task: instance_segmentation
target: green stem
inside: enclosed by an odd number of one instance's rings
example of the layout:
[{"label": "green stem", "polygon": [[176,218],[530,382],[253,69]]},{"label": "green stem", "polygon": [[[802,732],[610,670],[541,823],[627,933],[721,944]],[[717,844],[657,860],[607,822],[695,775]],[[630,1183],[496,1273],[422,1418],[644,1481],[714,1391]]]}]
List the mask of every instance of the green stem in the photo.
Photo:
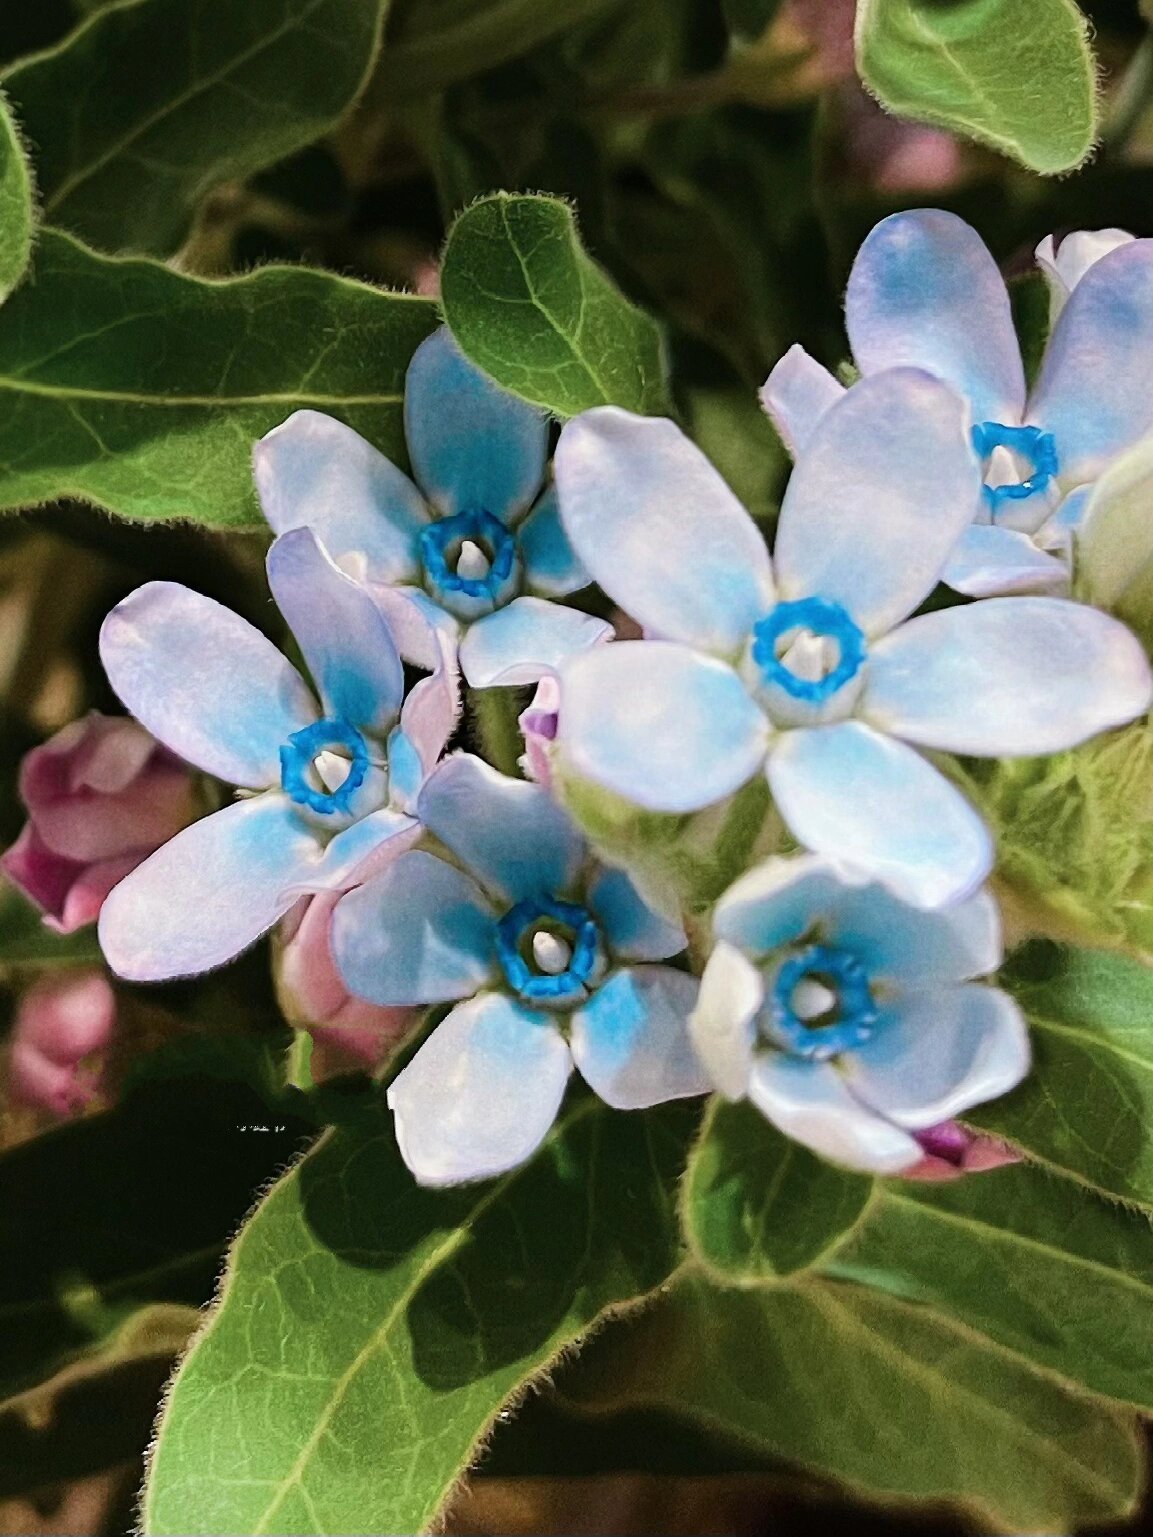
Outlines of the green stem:
[{"label": "green stem", "polygon": [[499,771],[513,777],[522,777],[519,760],[523,750],[523,740],[518,721],[519,714],[524,707],[523,689],[494,687],[485,690],[470,690],[469,701],[474,733],[482,754]]}]

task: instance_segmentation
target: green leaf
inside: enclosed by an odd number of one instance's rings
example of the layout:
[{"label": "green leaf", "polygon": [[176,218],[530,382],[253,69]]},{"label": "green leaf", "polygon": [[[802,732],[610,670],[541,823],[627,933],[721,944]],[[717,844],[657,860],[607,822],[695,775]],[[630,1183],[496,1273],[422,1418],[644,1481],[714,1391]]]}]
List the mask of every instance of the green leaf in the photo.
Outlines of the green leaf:
[{"label": "green leaf", "polygon": [[272,266],[226,282],[211,283],[178,274],[153,261],[102,258],[61,233],[43,232],[29,280],[0,311],[0,507],[13,508],[66,496],[89,500],[125,517],[149,520],[184,518],[219,527],[261,525],[249,464],[253,441],[301,406],[338,415],[393,457],[403,457],[402,395],[405,369],[416,346],[436,325],[435,307],[428,301],[382,291],[323,272]]},{"label": "green leaf", "polygon": [[66,935],[58,934],[44,925],[42,914],[11,887],[0,888],[0,970],[24,966],[40,968],[103,963],[94,925]]},{"label": "green leaf", "polygon": [[106,248],[165,255],[180,245],[200,199],[224,181],[243,178],[311,142],[333,125],[357,95],[377,52],[386,0],[253,0],[207,8],[197,0],[126,0],[100,9],[57,47],[12,68],[3,79],[37,155],[37,168],[46,219]]},{"label": "green leaf", "polygon": [[1123,1411],[1082,1398],[1005,1351],[934,1312],[856,1287],[816,1282],[746,1291],[718,1290],[691,1274],[658,1305],[612,1327],[558,1379],[561,1392],[593,1412],[662,1407],[736,1439],[765,1456],[781,1458],[877,1499],[948,1499],[1005,1528],[1027,1533],[1063,1532],[1130,1513],[1140,1489],[1141,1471],[1135,1422]]},{"label": "green leaf", "polygon": [[384,1116],[332,1136],[276,1185],[236,1242],[216,1318],[185,1360],[162,1416],[145,1498],[145,1529],[150,1533],[413,1532],[424,1530],[470,1462],[504,1402],[587,1330],[604,1310],[648,1292],[668,1275],[679,1257],[673,1191],[694,1117],[693,1108],[675,1104],[654,1112],[621,1114],[586,1096],[569,1103],[533,1162],[494,1182],[442,1190],[421,1190],[404,1167]]},{"label": "green leaf", "polygon": [[837,1169],[776,1130],[749,1103],[729,1104],[716,1100],[710,1108],[687,1169],[682,1208],[687,1238],[696,1257],[717,1280],[728,1284],[753,1285],[815,1265],[859,1220],[873,1190],[873,1179]]},{"label": "green leaf", "polygon": [[1025,1359],[1097,1393],[1144,1408],[1153,1408],[1153,1231],[1146,1216],[1106,1202],[1075,1184],[1024,1163],[939,1186],[887,1181],[864,1221],[825,1265],[825,1272],[931,1305]]},{"label": "green leaf", "polygon": [[967,1114],[965,1118],[1008,1139],[1034,1157],[1112,1196],[1153,1209],[1153,970],[1120,955],[1071,949],[1052,950],[1052,974],[1040,982],[1005,980],[1028,1015],[1034,1051],[1034,1069],[1016,1090]]},{"label": "green leaf", "polygon": [[866,84],[890,111],[953,131],[989,145],[1037,172],[1051,174],[1076,168],[1089,156],[1097,131],[1096,74],[1084,18],[1071,0],[973,0],[859,0],[856,23],[857,68]]},{"label": "green leaf", "polygon": [[33,200],[31,175],[16,128],[4,98],[0,94],[0,300],[4,299],[22,278],[30,260],[34,225]]},{"label": "green leaf", "polygon": [[649,317],[629,303],[581,247],[572,210],[560,200],[546,197],[498,194],[475,203],[453,225],[444,254],[441,277],[443,312],[464,354],[505,388],[565,418],[597,405],[614,404],[642,414],[660,414],[668,410],[661,332]]}]

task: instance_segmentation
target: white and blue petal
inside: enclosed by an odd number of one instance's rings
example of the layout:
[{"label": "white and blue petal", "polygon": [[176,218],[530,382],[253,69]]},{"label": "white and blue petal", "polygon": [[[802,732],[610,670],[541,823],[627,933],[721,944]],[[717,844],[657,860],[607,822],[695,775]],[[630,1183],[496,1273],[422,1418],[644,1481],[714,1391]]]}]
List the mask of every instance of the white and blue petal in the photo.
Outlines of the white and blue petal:
[{"label": "white and blue petal", "polygon": [[848,950],[862,963],[872,979],[913,988],[964,982],[996,970],[1003,957],[1002,929],[996,901],[986,888],[948,907],[929,909],[912,906],[879,884],[843,884],[830,907],[825,933],[829,944]]},{"label": "white and blue petal", "polygon": [[1065,749],[1144,713],[1153,698],[1153,681],[1142,646],[1122,623],[1088,606],[1047,597],[1008,597],[937,611],[910,621],[875,646],[860,709],[862,717],[881,730],[932,748],[978,756],[1020,756],[1046,754]]},{"label": "white and blue petal", "polygon": [[1065,591],[1069,583],[1069,569],[1065,562],[1041,550],[1027,533],[991,524],[973,524],[962,532],[941,574],[941,580],[956,591],[971,597],[986,597],[1011,594]]},{"label": "white and blue petal", "polygon": [[555,672],[569,656],[612,638],[611,624],[576,609],[526,594],[472,623],[461,641],[459,652],[461,669],[467,682],[474,688],[534,683],[547,673]]},{"label": "white and blue petal", "polygon": [[1131,445],[1153,425],[1153,240],[1143,239],[1118,247],[1092,264],[1073,290],[1052,332],[1029,405],[1029,420],[1054,435],[1058,461],[1057,475],[1064,486],[1073,486],[1098,474],[1112,457]]},{"label": "white and blue petal", "polygon": [[150,582],[129,595],[107,615],[100,633],[100,655],[112,687],[128,710],[159,740],[187,761],[227,782],[251,788],[263,788],[280,782],[280,748],[289,737],[317,719],[316,702],[295,669],[263,635],[234,613],[208,598],[174,582]]},{"label": "white and blue petal", "polygon": [[440,1002],[469,997],[490,982],[497,973],[495,916],[485,895],[471,877],[434,855],[418,850],[403,854],[370,881],[350,892],[338,904],[333,917],[332,946],[337,966],[351,993],[375,1004],[401,1005]]},{"label": "white and blue petal", "polygon": [[840,870],[835,861],[812,854],[786,858],[772,857],[743,874],[723,893],[713,913],[713,930],[718,939],[738,947],[748,955],[763,957],[782,947],[795,944],[814,932],[817,925],[827,920],[852,873]]},{"label": "white and blue petal", "polygon": [[427,781],[418,802],[419,816],[427,830],[440,839],[496,899],[511,903],[543,894],[561,896],[573,888],[585,856],[585,844],[574,824],[543,786],[506,777],[476,756],[462,752],[446,759]]},{"label": "white and blue petal", "polygon": [[832,1062],[803,1060],[772,1051],[757,1058],[749,1084],[748,1096],[754,1105],[783,1133],[829,1159],[851,1168],[882,1174],[898,1174],[920,1160],[923,1154],[919,1143],[908,1133],[870,1109],[854,1096]]},{"label": "white and blue petal", "polygon": [[571,659],[560,671],[561,702],[555,743],[562,760],[575,775],[591,780],[637,804],[653,810],[690,811],[711,804],[736,790],[752,776],[763,760],[770,735],[770,725],[730,666],[682,646],[657,641],[614,642]]},{"label": "white and blue petal", "polygon": [[320,693],[326,717],[345,721],[359,730],[383,736],[398,714],[404,688],[403,666],[387,622],[365,587],[353,581],[334,564],[309,528],[299,528],[276,538],[267,555],[267,570],[270,589],[295,638]]},{"label": "white and blue petal", "polygon": [[1053,234],[1045,236],[1035,249],[1035,257],[1049,287],[1050,303],[1050,325],[1054,324],[1070,294],[1092,265],[1110,251],[1133,241],[1134,235],[1116,228],[1108,228],[1100,230],[1079,230],[1066,233],[1056,246]]},{"label": "white and blue petal", "polygon": [[971,982],[962,986],[931,988],[904,995],[881,1013],[871,1040],[840,1060],[852,1093],[880,1114],[906,1129],[921,1129],[949,1119],[971,1107],[1007,1092],[1023,1079],[1031,1065],[1028,1033],[1018,1005],[1001,990]]},{"label": "white and blue petal", "polygon": [[710,1091],[710,1080],[696,1056],[688,1034],[688,1019],[697,997],[698,979],[666,966],[639,966],[615,971],[573,1017],[570,1035],[571,1054],[578,1070],[602,1100],[617,1109],[637,1109]]},{"label": "white and blue petal", "polygon": [[993,258],[976,232],[956,215],[937,209],[917,209],[892,215],[875,226],[861,246],[851,271],[846,298],[846,325],[856,365],[867,375],[904,364],[923,368],[952,385],[971,402],[974,422],[1019,423],[1025,399],[1025,381],[1008,293]]},{"label": "white and blue petal", "polygon": [[759,392],[760,402],[794,459],[804,451],[818,422],[845,393],[845,389],[831,373],[814,359],[799,345],[793,345],[776,364]]},{"label": "white and blue petal", "polygon": [[534,499],[543,479],[547,454],[547,420],[541,411],[497,386],[459,352],[447,328],[441,327],[418,346],[407,371],[404,410],[407,441],[415,479],[443,515],[451,516],[467,510],[480,510],[510,524]]},{"label": "white and blue petal", "polygon": [[98,935],[106,959],[115,973],[132,981],[155,981],[198,974],[223,964],[259,939],[297,900],[291,889],[319,856],[316,834],[298,818],[289,799],[275,791],[236,802],[182,830],[116,885],[101,907]]},{"label": "white and blue petal", "polygon": [[525,584],[530,591],[543,597],[556,597],[568,595],[589,584],[592,578],[580,561],[567,536],[561,518],[555,485],[551,484],[517,530],[517,540],[524,571]]},{"label": "white and blue petal", "polygon": [[581,414],[563,428],[554,459],[554,472],[564,527],[582,563],[606,593],[651,633],[724,656],[734,656],[774,599],[770,559],[760,532],[716,469],[672,421],[637,416],[615,407],[600,407]]},{"label": "white and blue petal", "polygon": [[854,720],[834,725],[788,732],[776,743],[768,761],[768,778],[779,813],[797,840],[814,851],[878,879],[916,906],[936,907],[957,901],[978,889],[993,865],[993,844],[985,825],[960,793],[915,750]]},{"label": "white and blue petal", "polygon": [[971,441],[968,406],[951,388],[925,373],[910,369],[893,370],[862,380],[822,417],[792,474],[783,500],[774,555],[780,597],[792,601],[812,596],[838,602],[869,637],[881,634],[912,612],[933,589],[956,541],[980,510],[981,469]]},{"label": "white and blue petal", "polygon": [[430,518],[424,499],[408,477],[365,439],[337,419],[308,409],[295,413],[256,444],[253,453],[256,484],[264,514],[278,535],[304,526],[312,529],[334,560],[354,577],[384,584],[414,580],[420,567],[419,534]]},{"label": "white and blue petal", "polygon": [[752,1071],[757,1033],[757,1017],[764,1002],[764,980],[760,971],[737,946],[720,939],[715,945],[703,970],[698,997],[689,1021],[690,1038],[700,1062],[718,1091],[731,1100],[744,1098]]},{"label": "white and blue petal", "polygon": [[307,866],[290,888],[294,896],[312,892],[345,890],[352,886],[368,880],[377,869],[408,848],[419,838],[422,829],[414,817],[390,806],[385,806],[361,818],[332,837],[322,850],[318,846],[316,859]]},{"label": "white and blue petal", "polygon": [[654,961],[667,959],[683,950],[687,942],[683,928],[660,914],[647,904],[626,872],[615,868],[605,868],[590,882],[587,893],[589,907],[599,923],[611,953],[618,959],[630,961]]},{"label": "white and blue petal", "polygon": [[571,1070],[570,1051],[549,1016],[533,1013],[503,994],[487,992],[452,1010],[386,1091],[388,1103],[393,1112],[398,1145],[405,1162],[421,1185],[440,1186],[492,1177],[525,1162],[542,1142],[557,1116]]}]

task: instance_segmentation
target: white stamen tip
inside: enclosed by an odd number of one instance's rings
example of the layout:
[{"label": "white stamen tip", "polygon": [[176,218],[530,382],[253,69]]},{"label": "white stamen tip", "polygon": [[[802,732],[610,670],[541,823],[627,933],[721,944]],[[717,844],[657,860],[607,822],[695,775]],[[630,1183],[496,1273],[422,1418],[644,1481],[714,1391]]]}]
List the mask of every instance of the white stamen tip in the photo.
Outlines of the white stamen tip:
[{"label": "white stamen tip", "polygon": [[804,978],[796,985],[791,1002],[792,1009],[797,1018],[803,1021],[816,1019],[832,1010],[838,1001],[833,990],[811,978]]},{"label": "white stamen tip", "polygon": [[462,544],[457,563],[457,575],[464,580],[480,580],[488,575],[490,568],[490,561],[481,547],[473,541],[465,540]]},{"label": "white stamen tip", "polygon": [[541,931],[534,934],[532,942],[533,958],[539,970],[546,975],[557,975],[566,970],[572,956],[572,949],[566,942],[550,932]]}]

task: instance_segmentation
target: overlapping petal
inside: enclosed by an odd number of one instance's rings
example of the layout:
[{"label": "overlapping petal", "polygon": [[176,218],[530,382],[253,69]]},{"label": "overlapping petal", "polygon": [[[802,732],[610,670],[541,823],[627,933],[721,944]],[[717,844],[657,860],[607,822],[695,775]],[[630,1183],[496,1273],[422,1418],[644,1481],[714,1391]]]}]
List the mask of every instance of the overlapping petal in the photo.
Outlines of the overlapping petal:
[{"label": "overlapping petal", "polygon": [[591,577],[578,558],[564,529],[555,486],[550,486],[530,512],[518,530],[518,545],[524,568],[525,582],[530,591],[544,597],[566,596],[589,584]]},{"label": "overlapping petal", "polygon": [[764,1001],[764,982],[760,971],[737,946],[722,939],[715,944],[704,969],[696,1003],[689,1022],[690,1038],[699,1059],[720,1093],[733,1100],[744,1097],[752,1070],[756,1037],[756,1018]]},{"label": "overlapping petal", "polygon": [[711,1084],[690,1043],[687,1025],[698,991],[697,979],[667,966],[626,967],[612,974],[573,1017],[570,1036],[572,1056],[578,1070],[603,1101],[618,1109],[636,1109],[708,1092]]},{"label": "overlapping petal", "polygon": [[1037,755],[1065,749],[1142,714],[1153,699],[1153,681],[1142,646],[1124,625],[1092,608],[1051,597],[997,598],[923,615],[900,628],[874,647],[860,713],[877,728],[932,748],[983,756]]},{"label": "overlapping petal", "polygon": [[789,1057],[782,1053],[768,1053],[757,1059],[749,1084],[749,1097],[759,1110],[784,1133],[835,1162],[854,1168],[881,1174],[897,1174],[921,1160],[922,1148],[910,1134],[870,1109],[856,1098],[831,1062],[820,1063]]},{"label": "overlapping petal", "polygon": [[979,597],[1066,590],[1069,582],[1069,569],[1065,562],[1042,551],[1027,533],[991,524],[974,524],[964,530],[953,549],[941,574],[941,580],[956,591],[971,597]]},{"label": "overlapping petal", "polygon": [[491,1177],[519,1165],[535,1151],[556,1118],[571,1069],[569,1049],[548,1017],[533,1013],[500,993],[485,993],[455,1007],[386,1091],[402,1156],[420,1184],[435,1186]]},{"label": "overlapping petal", "polygon": [[234,613],[210,599],[172,582],[150,582],[129,595],[108,614],[100,634],[100,655],[112,687],[128,709],[155,737],[188,761],[230,783],[253,789],[280,783],[279,749],[289,736],[317,719],[317,705],[296,670],[265,637]]},{"label": "overlapping petal", "polygon": [[844,394],[844,388],[834,376],[798,345],[793,345],[777,363],[759,392],[760,402],[795,459],[806,449],[818,422]]},{"label": "overlapping petal", "polygon": [[968,406],[952,389],[924,372],[895,368],[861,381],[822,417],[791,476],[783,501],[774,554],[780,596],[787,601],[814,595],[840,603],[869,637],[881,634],[912,612],[934,587],[958,537],[972,521],[980,506],[981,470],[971,442]]},{"label": "overlapping petal", "polygon": [[650,961],[663,960],[675,955],[685,947],[687,940],[682,927],[659,914],[647,904],[626,872],[616,868],[606,868],[595,877],[588,890],[588,904],[601,926],[613,955],[619,959],[631,961]]},{"label": "overlapping petal", "polygon": [[459,652],[461,668],[468,683],[475,688],[524,684],[538,681],[546,673],[556,671],[569,656],[612,638],[613,630],[607,622],[564,605],[525,594],[473,623],[462,639]]},{"label": "overlapping petal", "polygon": [[976,232],[956,215],[937,209],[917,209],[892,215],[875,226],[860,247],[850,276],[846,300],[846,323],[853,354],[864,375],[903,365],[923,368],[950,384],[971,401],[974,421],[1020,422],[1025,399],[1025,381],[1007,290],[993,258]]},{"label": "overlapping petal", "polygon": [[768,550],[750,517],[715,468],[671,420],[639,417],[614,406],[587,411],[564,426],[553,465],[565,529],[582,563],[606,593],[646,629],[663,638],[692,644],[718,655],[734,656],[774,598]]}]

